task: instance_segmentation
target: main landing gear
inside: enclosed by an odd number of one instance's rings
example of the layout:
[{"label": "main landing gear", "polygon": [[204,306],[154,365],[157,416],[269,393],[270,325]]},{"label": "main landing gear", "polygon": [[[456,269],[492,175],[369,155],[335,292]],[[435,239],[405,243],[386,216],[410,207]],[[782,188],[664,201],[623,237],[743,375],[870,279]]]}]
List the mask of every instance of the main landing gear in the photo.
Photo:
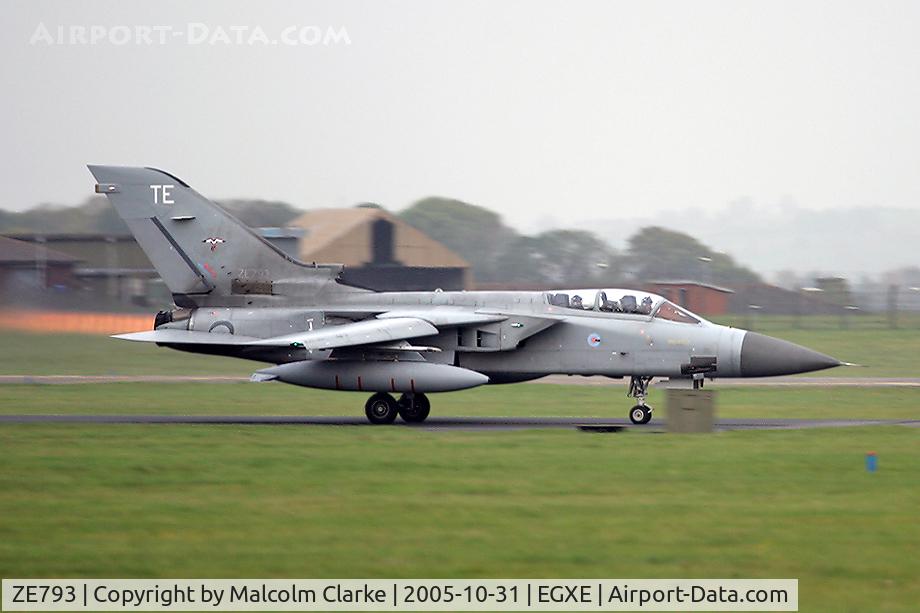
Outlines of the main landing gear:
[{"label": "main landing gear", "polygon": [[627,396],[637,399],[637,404],[629,411],[629,418],[633,424],[646,424],[651,420],[652,414],[652,407],[646,404],[648,386],[653,377],[643,376],[633,376],[630,380],[629,388]]},{"label": "main landing gear", "polygon": [[366,415],[369,421],[374,424],[393,424],[398,414],[406,423],[421,423],[427,418],[430,412],[430,402],[424,394],[418,393],[403,393],[397,401],[390,394],[381,392],[371,396],[366,403],[365,408]]}]

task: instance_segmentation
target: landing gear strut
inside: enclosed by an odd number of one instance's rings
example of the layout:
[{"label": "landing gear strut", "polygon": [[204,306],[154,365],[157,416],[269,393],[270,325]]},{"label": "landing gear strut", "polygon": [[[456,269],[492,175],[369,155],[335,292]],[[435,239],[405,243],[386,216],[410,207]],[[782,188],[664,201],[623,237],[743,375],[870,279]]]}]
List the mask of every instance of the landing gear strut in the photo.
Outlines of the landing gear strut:
[{"label": "landing gear strut", "polygon": [[365,406],[366,418],[373,424],[393,424],[398,414],[406,423],[421,423],[427,418],[430,412],[430,402],[423,393],[403,393],[397,402],[390,394],[381,392],[373,395],[369,398]]},{"label": "landing gear strut", "polygon": [[652,414],[652,408],[646,404],[648,386],[653,377],[645,376],[634,376],[631,377],[627,396],[637,399],[637,404],[629,411],[629,418],[633,424],[646,424],[651,420]]}]

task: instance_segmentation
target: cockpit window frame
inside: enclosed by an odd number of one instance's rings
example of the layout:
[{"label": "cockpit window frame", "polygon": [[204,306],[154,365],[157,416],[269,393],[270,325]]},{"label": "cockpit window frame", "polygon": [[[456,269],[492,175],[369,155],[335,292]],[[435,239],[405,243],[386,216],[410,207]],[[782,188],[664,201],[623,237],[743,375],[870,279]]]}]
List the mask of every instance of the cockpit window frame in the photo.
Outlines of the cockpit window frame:
[{"label": "cockpit window frame", "polygon": [[[706,320],[677,305],[670,301],[665,299],[659,303],[653,311],[652,318],[681,324],[700,325]],[[661,316],[662,309],[668,307],[672,309],[677,313],[690,320],[690,321]]]},{"label": "cockpit window frame", "polygon": [[[542,301],[550,310],[557,309],[560,313],[589,316],[601,316],[632,321],[643,321],[650,322],[656,319],[673,323],[699,326],[711,324],[708,320],[671,301],[660,295],[629,288],[581,288],[579,289],[560,289],[546,290],[542,292]],[[636,311],[608,310],[603,308],[605,304],[619,305],[625,295],[636,298],[637,305],[642,304],[642,299],[648,296],[652,301],[651,310],[647,313]],[[668,304],[679,313],[683,314],[687,319],[670,319],[658,316],[661,308]],[[582,298],[583,308],[571,307],[571,299],[577,294]],[[556,295],[566,295],[566,305],[553,301]]]},{"label": "cockpit window frame", "polygon": [[[543,301],[548,307],[561,309],[566,313],[589,315],[601,315],[632,320],[649,321],[657,309],[658,305],[665,301],[664,297],[648,292],[626,288],[583,288],[579,289],[564,289],[548,290],[543,292]],[[631,297],[636,306],[627,311],[618,309],[626,296]],[[572,299],[577,296],[581,299],[582,307],[572,306]],[[557,297],[564,297],[564,305]],[[645,313],[640,309],[648,309]]]}]

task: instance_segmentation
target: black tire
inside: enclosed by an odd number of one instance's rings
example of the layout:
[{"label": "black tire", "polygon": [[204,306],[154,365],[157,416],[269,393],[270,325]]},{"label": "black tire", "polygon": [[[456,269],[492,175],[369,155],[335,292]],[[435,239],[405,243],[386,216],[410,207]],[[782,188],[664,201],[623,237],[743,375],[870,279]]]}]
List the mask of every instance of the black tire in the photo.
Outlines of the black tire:
[{"label": "black tire", "polygon": [[365,408],[365,412],[368,420],[373,424],[383,425],[394,423],[398,413],[398,408],[396,400],[388,394],[384,393],[378,393],[371,396],[366,403]]},{"label": "black tire", "polygon": [[650,407],[643,405],[636,405],[630,410],[629,417],[632,423],[637,425],[646,424],[650,421],[652,416]]},{"label": "black tire", "polygon": [[413,394],[402,394],[398,401],[399,413],[400,417],[407,423],[421,423],[427,418],[430,412],[430,402],[424,394],[418,393]]},{"label": "black tire", "polygon": [[646,416],[644,419],[643,424],[646,424],[650,422],[652,418],[652,407],[648,406],[646,406],[647,411]]}]

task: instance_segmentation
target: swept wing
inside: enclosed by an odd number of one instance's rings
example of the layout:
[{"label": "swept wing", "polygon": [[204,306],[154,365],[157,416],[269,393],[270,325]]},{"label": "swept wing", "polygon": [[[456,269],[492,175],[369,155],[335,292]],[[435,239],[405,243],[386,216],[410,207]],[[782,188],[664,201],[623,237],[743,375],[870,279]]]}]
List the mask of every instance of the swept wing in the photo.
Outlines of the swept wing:
[{"label": "swept wing", "polygon": [[397,341],[438,334],[438,329],[428,321],[410,317],[395,318],[366,320],[347,324],[328,326],[315,330],[262,339],[225,333],[215,333],[169,329],[163,329],[134,333],[116,335],[115,338],[134,341],[151,342],[162,344],[194,344],[273,347],[294,347],[315,350],[329,349]]}]

